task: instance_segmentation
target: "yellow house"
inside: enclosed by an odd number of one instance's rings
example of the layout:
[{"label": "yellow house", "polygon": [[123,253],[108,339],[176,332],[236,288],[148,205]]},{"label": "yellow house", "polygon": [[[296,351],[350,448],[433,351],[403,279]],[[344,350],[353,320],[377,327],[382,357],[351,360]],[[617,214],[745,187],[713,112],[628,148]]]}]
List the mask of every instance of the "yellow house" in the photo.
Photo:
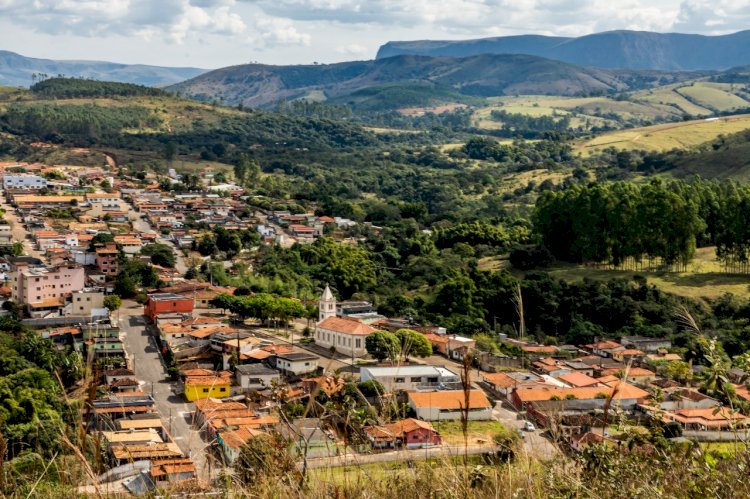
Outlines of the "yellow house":
[{"label": "yellow house", "polygon": [[188,401],[194,401],[199,399],[214,398],[224,398],[230,396],[230,388],[231,378],[224,376],[194,376],[186,378],[185,383],[185,388],[184,393]]}]

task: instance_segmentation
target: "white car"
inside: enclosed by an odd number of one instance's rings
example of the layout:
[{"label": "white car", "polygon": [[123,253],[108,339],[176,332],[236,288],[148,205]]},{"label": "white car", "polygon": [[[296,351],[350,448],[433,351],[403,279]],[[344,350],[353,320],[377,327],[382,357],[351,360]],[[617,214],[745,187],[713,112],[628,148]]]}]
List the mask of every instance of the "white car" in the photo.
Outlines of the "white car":
[{"label": "white car", "polygon": [[534,424],[529,421],[526,421],[524,425],[524,430],[528,432],[534,432],[536,428],[535,428]]}]

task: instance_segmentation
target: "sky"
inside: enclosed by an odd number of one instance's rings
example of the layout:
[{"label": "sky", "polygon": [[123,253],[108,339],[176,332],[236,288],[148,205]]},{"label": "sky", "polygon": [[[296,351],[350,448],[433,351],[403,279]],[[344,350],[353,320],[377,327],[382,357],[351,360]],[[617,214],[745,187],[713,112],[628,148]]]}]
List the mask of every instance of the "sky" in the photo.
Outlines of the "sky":
[{"label": "sky", "polygon": [[745,0],[230,0],[0,0],[0,48],[32,57],[56,59],[83,59],[168,66],[189,66],[209,69],[252,62],[272,64],[295,64],[324,63],[375,58],[379,45],[392,40],[439,39],[464,39],[523,34],[578,36],[601,31],[622,29],[709,34],[723,34],[750,28],[750,1]]}]

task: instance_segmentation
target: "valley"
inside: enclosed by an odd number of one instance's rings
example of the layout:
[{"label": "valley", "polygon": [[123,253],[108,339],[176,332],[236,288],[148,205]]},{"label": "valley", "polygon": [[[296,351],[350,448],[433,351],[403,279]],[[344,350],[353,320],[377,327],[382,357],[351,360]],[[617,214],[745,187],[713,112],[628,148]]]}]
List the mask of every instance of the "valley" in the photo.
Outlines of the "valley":
[{"label": "valley", "polygon": [[[750,437],[750,72],[743,45],[750,32],[705,36],[619,31],[576,37],[514,36],[479,40],[388,42],[374,60],[302,64],[247,63],[210,70],[160,67],[144,68],[80,62],[75,77],[37,72],[56,62],[13,58],[15,82],[34,74],[29,88],[0,87],[0,280],[0,497],[164,496],[412,498],[453,496],[518,498],[746,497],[748,448],[734,443]],[[208,41],[224,35],[220,21],[242,30],[231,1],[215,8],[190,4],[196,25],[211,25]],[[296,37],[292,25],[278,24],[285,37]],[[272,52],[278,40],[265,37],[263,49]]]}]

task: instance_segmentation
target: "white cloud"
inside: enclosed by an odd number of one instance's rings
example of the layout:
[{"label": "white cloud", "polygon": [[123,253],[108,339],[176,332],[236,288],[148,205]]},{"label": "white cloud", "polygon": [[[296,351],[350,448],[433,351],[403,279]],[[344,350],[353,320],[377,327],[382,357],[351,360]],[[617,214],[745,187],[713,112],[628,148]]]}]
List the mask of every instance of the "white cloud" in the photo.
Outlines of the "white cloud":
[{"label": "white cloud", "polygon": [[355,43],[342,46],[338,47],[336,50],[337,53],[346,55],[348,56],[361,57],[368,53],[369,51],[368,47],[361,44]]},{"label": "white cloud", "polygon": [[303,46],[310,46],[312,38],[309,34],[298,31],[290,19],[263,16],[256,19],[255,24],[255,33],[248,39],[252,44],[260,44],[263,48],[275,47],[280,45]]},{"label": "white cloud", "polygon": [[627,29],[718,34],[750,28],[750,0],[240,0],[0,0],[0,33],[5,35],[0,47],[32,55],[61,58],[102,58],[166,64],[180,63],[213,67],[259,58],[271,63],[330,62],[373,56],[379,45],[391,40],[438,39],[462,39],[521,34],[579,36],[604,30]]}]

